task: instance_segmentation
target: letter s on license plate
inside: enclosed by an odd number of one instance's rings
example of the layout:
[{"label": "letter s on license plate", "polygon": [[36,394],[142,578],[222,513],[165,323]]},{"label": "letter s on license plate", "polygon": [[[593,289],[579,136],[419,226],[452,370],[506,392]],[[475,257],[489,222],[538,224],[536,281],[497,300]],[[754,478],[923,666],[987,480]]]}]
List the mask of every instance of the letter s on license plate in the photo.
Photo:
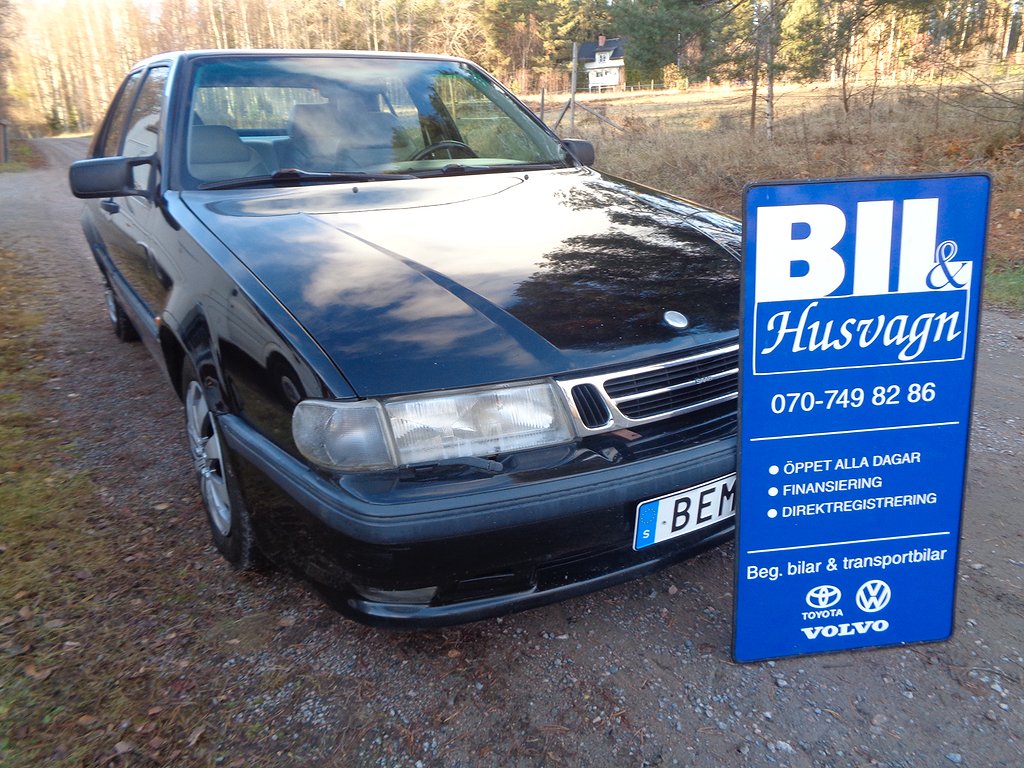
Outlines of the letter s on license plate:
[{"label": "letter s on license plate", "polygon": [[638,504],[634,549],[638,550],[676,537],[684,535],[733,517],[736,513],[735,476],[734,472],[704,484]]}]

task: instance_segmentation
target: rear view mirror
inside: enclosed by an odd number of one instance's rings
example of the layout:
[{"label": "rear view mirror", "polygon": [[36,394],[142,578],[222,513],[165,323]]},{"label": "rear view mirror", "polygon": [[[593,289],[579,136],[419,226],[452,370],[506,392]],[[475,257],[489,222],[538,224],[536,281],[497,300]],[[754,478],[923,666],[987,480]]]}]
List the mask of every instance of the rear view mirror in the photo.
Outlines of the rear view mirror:
[{"label": "rear view mirror", "polygon": [[583,165],[590,166],[595,162],[596,156],[595,149],[592,143],[586,140],[574,139],[565,139],[561,142],[567,150]]},{"label": "rear view mirror", "polygon": [[135,167],[153,162],[151,157],[128,158],[124,157],[105,157],[76,161],[70,166],[69,181],[72,193],[79,198],[99,198],[138,195],[143,196],[147,194],[146,190],[135,187],[132,171]]}]

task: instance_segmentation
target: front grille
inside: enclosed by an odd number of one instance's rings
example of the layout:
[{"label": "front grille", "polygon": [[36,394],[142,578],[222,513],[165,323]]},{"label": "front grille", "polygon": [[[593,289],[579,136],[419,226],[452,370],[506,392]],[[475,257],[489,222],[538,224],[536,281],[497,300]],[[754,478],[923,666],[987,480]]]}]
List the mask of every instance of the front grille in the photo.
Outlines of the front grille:
[{"label": "front grille", "polygon": [[592,384],[582,384],[572,388],[572,397],[578,413],[582,421],[588,428],[595,429],[607,425],[611,419],[611,415],[596,386]]},{"label": "front grille", "polygon": [[588,431],[616,426],[623,427],[635,426],[723,403],[737,397],[739,360],[738,345],[731,344],[662,363],[560,383],[571,397],[581,423]]},{"label": "front grille", "polygon": [[662,370],[631,375],[609,380],[604,385],[605,390],[616,406],[623,414],[633,419],[643,419],[700,406],[704,403],[735,395],[737,390],[738,362],[738,351],[716,357],[697,361],[685,361],[671,365]]},{"label": "front grille", "polygon": [[735,387],[738,364],[738,349],[712,357],[681,361],[667,364],[655,370],[647,370],[641,373],[633,373],[608,379],[603,386],[609,396],[616,400],[629,399],[663,389],[691,386],[693,382],[725,375],[726,379]]}]

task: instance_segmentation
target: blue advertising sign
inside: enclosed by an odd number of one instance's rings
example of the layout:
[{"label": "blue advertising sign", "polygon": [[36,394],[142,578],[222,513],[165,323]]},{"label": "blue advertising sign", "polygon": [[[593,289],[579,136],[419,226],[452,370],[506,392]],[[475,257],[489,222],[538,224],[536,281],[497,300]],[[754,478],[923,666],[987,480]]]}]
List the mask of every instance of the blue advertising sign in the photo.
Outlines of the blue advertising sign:
[{"label": "blue advertising sign", "polygon": [[951,635],[990,179],[980,175],[757,184],[746,189],[741,382],[739,496],[734,656],[739,661],[944,639]]}]

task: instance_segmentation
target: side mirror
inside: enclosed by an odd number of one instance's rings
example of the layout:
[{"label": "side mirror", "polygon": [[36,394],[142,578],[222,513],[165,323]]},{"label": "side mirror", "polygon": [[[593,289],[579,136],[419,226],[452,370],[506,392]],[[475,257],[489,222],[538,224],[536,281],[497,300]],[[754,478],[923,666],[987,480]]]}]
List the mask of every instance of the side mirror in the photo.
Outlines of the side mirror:
[{"label": "side mirror", "polygon": [[148,190],[136,188],[133,176],[133,169],[138,166],[152,163],[152,157],[137,157],[139,158],[113,157],[96,158],[77,161],[70,166],[69,181],[72,193],[79,198],[98,198],[132,196],[145,196]]},{"label": "side mirror", "polygon": [[592,143],[586,140],[574,139],[564,139],[562,142],[563,146],[574,156],[577,161],[586,166],[591,166],[595,162],[596,156],[595,149]]}]

